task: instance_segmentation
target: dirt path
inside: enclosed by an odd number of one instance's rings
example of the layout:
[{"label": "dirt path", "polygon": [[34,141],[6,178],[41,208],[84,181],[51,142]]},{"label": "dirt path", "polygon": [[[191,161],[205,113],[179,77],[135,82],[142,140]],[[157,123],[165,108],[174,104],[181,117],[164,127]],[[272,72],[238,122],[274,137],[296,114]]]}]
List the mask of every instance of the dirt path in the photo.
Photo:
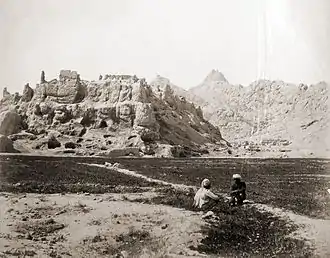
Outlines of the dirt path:
[{"label": "dirt path", "polygon": [[110,169],[115,170],[120,173],[122,173],[126,175],[132,176],[143,179],[149,182],[153,182],[158,184],[166,186],[170,186],[174,188],[180,190],[184,190],[195,189],[197,188],[193,186],[189,186],[182,184],[175,184],[171,183],[161,180],[151,178],[140,174],[135,171],[130,170],[122,168],[120,168],[120,164],[116,163],[112,164],[107,162],[105,162],[105,165],[96,164],[82,163],[78,163],[84,165],[97,167],[101,167]]},{"label": "dirt path", "polygon": [[[306,239],[315,249],[315,254],[321,257],[330,257],[330,220],[313,219],[306,216],[298,215],[290,211],[285,210],[267,205],[250,202],[250,203],[261,211],[267,211],[272,213],[286,220],[289,220],[296,224],[300,226],[298,231],[296,231],[294,237],[299,238]],[[168,186],[180,189],[192,189],[196,190],[196,187],[170,183],[165,181],[151,178],[140,174],[135,171],[130,170],[121,168],[117,164],[113,164],[107,163],[106,165],[82,163],[89,166],[94,166],[105,167],[110,169],[114,169],[118,172],[137,177],[142,178],[150,182],[154,182]],[[228,196],[224,194],[221,195],[227,200]]]},{"label": "dirt path", "polygon": [[262,210],[270,212],[281,217],[281,218],[288,219],[294,223],[301,226],[298,231],[296,231],[294,235],[295,237],[308,240],[315,248],[315,254],[321,257],[330,257],[330,220],[313,219],[306,216],[298,215],[292,212],[262,204],[252,204],[260,210]]}]

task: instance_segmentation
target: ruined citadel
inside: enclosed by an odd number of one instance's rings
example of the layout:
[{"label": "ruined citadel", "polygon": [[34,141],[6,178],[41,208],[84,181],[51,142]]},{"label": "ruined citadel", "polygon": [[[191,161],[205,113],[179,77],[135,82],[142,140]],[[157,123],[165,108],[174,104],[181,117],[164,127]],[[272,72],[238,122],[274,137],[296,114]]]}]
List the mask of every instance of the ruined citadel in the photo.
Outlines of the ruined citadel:
[{"label": "ruined citadel", "polygon": [[26,84],[21,95],[17,93],[11,94],[5,87],[0,104],[0,115],[1,152],[13,152],[47,154],[119,156],[183,157],[200,156],[211,156],[222,157],[226,156],[305,157],[326,157],[330,154],[329,119],[329,85],[323,82],[313,85],[296,85],[278,81],[259,80],[245,87],[230,84],[223,74],[216,70],[212,70],[201,84],[188,90],[183,89],[173,84],[166,78],[159,76],[149,83],[144,79],[129,75],[100,75],[98,80],[90,81],[83,80],[77,72],[68,70],[61,70],[58,79],[47,80],[43,71],[39,82],[34,89]]},{"label": "ruined citadel", "polygon": [[138,156],[151,155],[163,157],[176,156],[199,156],[208,152],[208,146],[212,145],[216,148],[226,148],[227,143],[222,137],[219,129],[205,120],[201,109],[185,99],[174,94],[170,86],[164,88],[152,87],[143,79],[128,75],[108,75],[100,76],[99,80],[90,82],[82,80],[77,72],[68,70],[61,70],[58,79],[46,80],[45,72],[42,72],[40,82],[35,89],[26,84],[22,94],[10,94],[5,87],[1,104],[0,134],[12,141],[15,149],[21,152],[86,155],[131,155]]}]

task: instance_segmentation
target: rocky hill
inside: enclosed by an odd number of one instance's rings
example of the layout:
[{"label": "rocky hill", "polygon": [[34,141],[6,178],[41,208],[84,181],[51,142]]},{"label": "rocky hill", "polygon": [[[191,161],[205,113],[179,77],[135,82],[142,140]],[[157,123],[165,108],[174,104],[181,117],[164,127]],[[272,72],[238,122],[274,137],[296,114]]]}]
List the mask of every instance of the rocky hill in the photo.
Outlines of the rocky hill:
[{"label": "rocky hill", "polygon": [[226,148],[226,142],[222,137],[219,129],[204,119],[202,110],[184,98],[179,97],[174,94],[172,88],[167,84],[163,87],[148,85],[146,81],[130,75],[108,75],[100,76],[99,80],[90,82],[82,80],[77,72],[62,69],[58,79],[47,81],[42,71],[40,83],[33,89],[28,84],[24,86],[23,94],[10,94],[5,88],[0,103],[0,127],[1,141],[6,142],[7,147],[0,151],[12,152],[10,140],[17,151],[24,152],[51,153],[63,154],[121,156],[130,155],[179,156],[179,157],[205,154],[210,146],[214,148]]},{"label": "rocky hill", "polygon": [[260,155],[284,157],[328,157],[330,152],[329,121],[328,109],[329,105],[329,85],[323,82],[313,85],[300,84],[300,85],[289,84],[282,81],[274,81],[262,80],[256,81],[245,87],[241,85],[231,85],[223,74],[213,69],[201,84],[188,90],[176,90],[177,94],[183,96],[188,100],[199,104],[202,108],[205,118],[215,125],[220,127],[224,138],[228,139],[233,144],[238,155]]},{"label": "rocky hill", "polygon": [[258,80],[247,86],[230,84],[223,74],[216,70],[212,70],[201,83],[187,91],[173,84],[166,78],[158,76],[149,84],[143,79],[128,75],[105,75],[94,81],[82,80],[77,72],[64,70],[59,73],[59,78],[47,81],[42,71],[40,83],[33,89],[27,84],[24,88],[22,95],[18,93],[10,94],[5,87],[0,105],[0,152],[19,152],[120,156],[130,155],[139,156],[147,155],[171,157],[198,156],[203,154],[214,155],[286,157],[328,157],[330,153],[329,121],[328,108],[329,85],[323,82],[313,85],[296,85],[278,81]]}]

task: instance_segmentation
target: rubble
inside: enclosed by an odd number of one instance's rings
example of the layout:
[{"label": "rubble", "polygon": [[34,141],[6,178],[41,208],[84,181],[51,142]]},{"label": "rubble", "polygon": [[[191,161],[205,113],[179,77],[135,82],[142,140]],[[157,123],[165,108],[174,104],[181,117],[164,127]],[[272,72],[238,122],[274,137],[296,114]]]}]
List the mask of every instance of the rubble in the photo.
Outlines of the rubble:
[{"label": "rubble", "polygon": [[[24,89],[23,95],[18,102],[13,100],[12,95],[5,93],[5,98],[11,97],[10,101],[1,101],[0,109],[14,109],[14,102],[18,111],[10,111],[12,116],[17,118],[17,122],[4,126],[2,133],[9,135],[21,132],[22,136],[12,136],[16,142],[33,146],[40,151],[57,148],[62,152],[68,152],[68,148],[76,148],[78,153],[115,156],[127,156],[156,155],[164,150],[160,145],[177,146],[182,146],[186,156],[194,155],[204,148],[206,143],[215,145],[223,139],[219,129],[204,119],[201,109],[185,99],[176,96],[169,85],[156,92],[153,86],[148,84],[144,78],[139,78],[134,75],[105,75],[97,81],[90,81],[81,80],[77,71],[61,70],[58,78],[46,82],[44,71],[41,75],[41,81],[34,90],[27,84]],[[20,118],[26,129],[18,128],[19,118]],[[35,143],[31,134],[38,138],[38,144]],[[57,132],[56,136],[49,136],[50,131]],[[173,155],[173,151],[168,151],[166,155]],[[45,140],[48,147],[45,149]],[[79,146],[75,143],[79,141]]]}]

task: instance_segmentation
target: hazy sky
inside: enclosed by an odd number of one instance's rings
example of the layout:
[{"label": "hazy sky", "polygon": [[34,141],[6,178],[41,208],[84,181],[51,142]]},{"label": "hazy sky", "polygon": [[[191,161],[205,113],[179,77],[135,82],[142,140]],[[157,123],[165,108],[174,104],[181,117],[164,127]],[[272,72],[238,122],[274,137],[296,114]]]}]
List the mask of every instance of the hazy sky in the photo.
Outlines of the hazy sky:
[{"label": "hazy sky", "polygon": [[170,78],[173,83],[186,88],[194,86],[201,82],[212,69],[219,69],[231,83],[247,84],[259,78],[279,79],[290,82],[315,83],[322,80],[330,81],[330,0],[324,0],[97,0],[0,0],[0,88],[7,86],[10,91],[21,91],[27,81],[33,86],[40,78],[40,71],[45,69],[46,79],[56,78],[61,69],[77,70],[83,79],[97,79],[99,74],[112,73],[136,74],[149,80],[158,74]]}]

